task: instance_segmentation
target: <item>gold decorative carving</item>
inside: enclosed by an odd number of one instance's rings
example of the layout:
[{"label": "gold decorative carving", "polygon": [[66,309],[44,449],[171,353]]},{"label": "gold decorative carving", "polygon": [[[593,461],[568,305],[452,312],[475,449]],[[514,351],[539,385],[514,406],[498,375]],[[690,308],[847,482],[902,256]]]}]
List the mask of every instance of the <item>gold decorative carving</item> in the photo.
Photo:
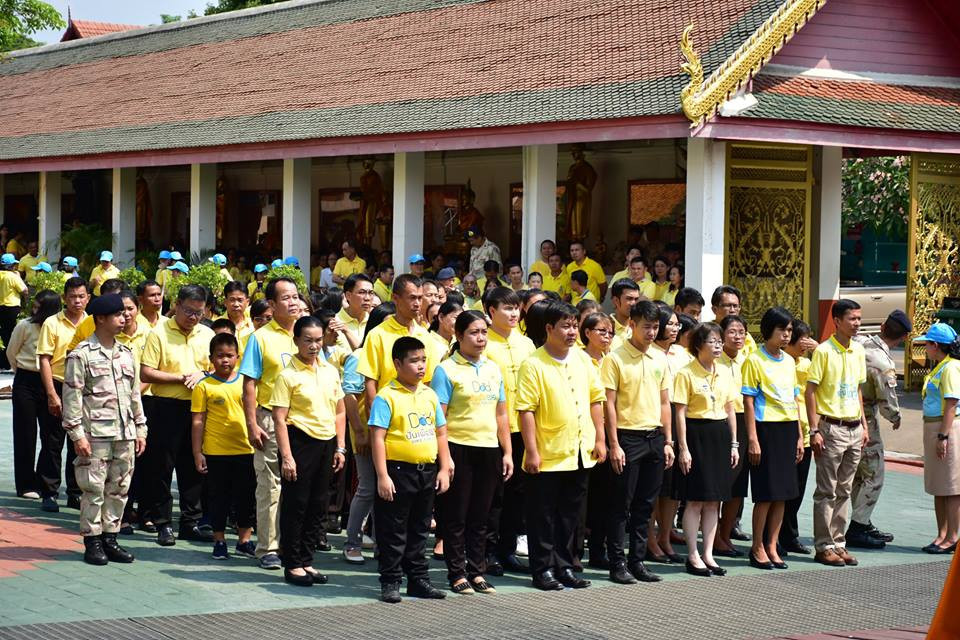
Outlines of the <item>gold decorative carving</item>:
[{"label": "gold decorative carving", "polygon": [[681,105],[684,113],[695,127],[701,125],[707,118],[715,115],[720,105],[740,90],[795,34],[816,12],[824,6],[827,0],[786,0],[733,54],[724,61],[705,79],[701,60],[694,47],[692,38],[693,24],[688,25],[681,34],[680,49],[687,62],[681,65],[681,69],[690,77],[690,81],[681,91]]}]

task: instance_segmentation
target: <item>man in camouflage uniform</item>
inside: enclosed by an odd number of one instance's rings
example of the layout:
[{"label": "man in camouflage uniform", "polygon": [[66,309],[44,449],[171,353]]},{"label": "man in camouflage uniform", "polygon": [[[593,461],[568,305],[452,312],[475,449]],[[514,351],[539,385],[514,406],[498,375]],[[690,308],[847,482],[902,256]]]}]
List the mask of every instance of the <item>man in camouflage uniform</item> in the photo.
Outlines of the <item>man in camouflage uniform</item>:
[{"label": "man in camouflage uniform", "polygon": [[95,565],[105,565],[110,561],[128,563],[134,560],[133,555],[118,545],[117,537],[133,471],[135,458],[144,452],[147,428],[141,402],[138,372],[131,349],[114,339],[124,327],[123,302],[118,293],[97,297],[86,309],[95,321],[95,333],[82,342],[66,358],[63,392],[63,425],[77,452],[75,469],[78,486],[82,491],[80,511],[80,528],[85,544],[84,562]]},{"label": "man in camouflage uniform", "polygon": [[[475,276],[478,280],[485,277],[484,264],[491,260],[503,265],[500,250],[496,244],[486,238],[484,230],[477,226],[473,226],[466,233],[467,240],[471,246],[469,264],[469,273]],[[481,296],[484,291],[480,291]]]},{"label": "man in camouflage uniform", "polygon": [[871,522],[871,517],[883,486],[884,474],[884,450],[878,418],[878,412],[892,424],[894,431],[900,427],[901,415],[896,391],[897,381],[895,365],[889,349],[899,346],[912,328],[912,323],[902,310],[894,310],[882,325],[879,335],[857,337],[864,347],[867,371],[867,381],[862,388],[864,411],[867,423],[869,440],[863,451],[852,488],[852,515],[846,538],[848,546],[872,549],[883,549],[887,542],[892,542],[893,535],[878,530]]}]

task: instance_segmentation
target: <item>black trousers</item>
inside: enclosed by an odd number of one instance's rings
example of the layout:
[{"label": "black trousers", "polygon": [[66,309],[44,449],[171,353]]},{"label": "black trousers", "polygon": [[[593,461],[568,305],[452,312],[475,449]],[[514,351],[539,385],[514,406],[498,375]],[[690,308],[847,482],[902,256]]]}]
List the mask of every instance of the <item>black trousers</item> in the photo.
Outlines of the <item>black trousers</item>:
[{"label": "black trousers", "polygon": [[313,553],[319,542],[329,502],[333,458],[336,448],[336,439],[321,440],[311,437],[293,425],[287,425],[291,452],[297,467],[297,479],[293,482],[281,478],[281,491],[279,509],[279,523],[281,554],[285,568],[289,569],[313,566]]},{"label": "black trousers", "polygon": [[437,470],[436,464],[416,464],[387,460],[387,470],[395,488],[394,500],[387,502],[377,495],[374,506],[374,527],[379,556],[380,583],[399,583],[404,573],[410,581],[427,579],[429,566],[425,553],[434,501]]},{"label": "black trousers", "polygon": [[487,528],[491,503],[502,476],[502,454],[499,447],[477,447],[450,443],[449,448],[455,471],[454,479],[448,491],[436,497],[438,522],[442,529],[442,538],[444,542],[444,554],[448,572],[448,579],[452,582],[462,578],[472,579],[486,573]]},{"label": "black trousers", "polygon": [[17,368],[12,387],[12,414],[15,488],[18,496],[30,491],[40,491],[40,485],[36,472],[37,456],[36,446],[40,425],[50,419],[47,406],[47,397],[39,373]]},{"label": "black trousers", "polygon": [[201,518],[202,477],[196,470],[192,454],[190,401],[148,395],[143,402],[149,429],[146,449],[141,464],[143,468],[139,499],[141,520],[150,520],[159,527],[171,524],[173,508],[172,487],[173,474],[176,470],[180,512],[180,530],[187,529],[196,525]]},{"label": "black trousers", "polygon": [[575,539],[587,490],[589,471],[580,466],[577,470],[543,472],[527,476],[526,515],[530,567],[534,576],[546,570],[560,570],[574,567]]},{"label": "black trousers", "polygon": [[256,524],[256,504],[255,500],[256,478],[253,463],[253,454],[240,454],[236,455],[205,455],[207,466],[207,473],[205,479],[209,521],[214,532],[225,532],[228,514],[233,510],[238,528],[250,528]]},{"label": "black trousers", "polygon": [[[66,477],[67,495],[79,497],[82,493],[77,484],[74,468],[74,462],[76,455],[72,442],[67,438],[60,416],[53,416],[48,413],[46,419],[40,423],[40,438],[41,450],[37,460],[36,472],[41,486],[41,494],[45,497],[54,497],[58,495],[62,477]],[[62,382],[53,380],[55,390],[62,401]],[[62,470],[63,451],[65,442],[67,447],[66,466]]]},{"label": "black trousers", "polygon": [[605,554],[609,535],[609,515],[613,490],[613,473],[609,462],[595,465],[590,472],[587,500],[586,527],[589,531],[588,538],[588,547],[592,558]]},{"label": "black trousers", "polygon": [[796,465],[799,493],[796,498],[786,501],[783,520],[780,532],[779,539],[781,546],[790,543],[799,538],[798,512],[801,507],[812,459],[811,449],[808,445],[804,450],[804,455],[800,462]]},{"label": "black trousers", "polygon": [[[0,306],[0,337],[5,345],[9,344],[11,335],[16,325],[18,316],[21,310],[21,306]],[[10,364],[6,354],[6,347],[0,353],[0,368],[5,369],[10,369]]]},{"label": "black trousers", "polygon": [[512,456],[514,464],[514,473],[507,482],[500,482],[496,488],[489,514],[487,532],[488,542],[487,551],[501,559],[516,553],[516,536],[526,533],[524,508],[527,476],[522,469],[522,462],[525,449],[522,436],[519,432],[511,434]]},{"label": "black trousers", "polygon": [[629,533],[629,563],[634,564],[642,562],[646,552],[648,522],[661,487],[665,461],[663,453],[665,438],[659,429],[648,432],[618,429],[617,434],[620,445],[625,454],[626,463],[621,474],[613,474],[609,516],[608,557],[611,567],[625,562],[624,541]]}]

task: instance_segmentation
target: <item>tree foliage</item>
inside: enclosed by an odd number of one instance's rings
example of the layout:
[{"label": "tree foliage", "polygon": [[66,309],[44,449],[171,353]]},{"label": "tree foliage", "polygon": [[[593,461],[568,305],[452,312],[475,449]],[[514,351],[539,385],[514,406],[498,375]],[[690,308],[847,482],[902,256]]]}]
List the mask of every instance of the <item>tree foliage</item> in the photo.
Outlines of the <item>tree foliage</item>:
[{"label": "tree foliage", "polygon": [[171,301],[175,300],[182,286],[188,284],[200,285],[214,294],[219,304],[223,303],[223,290],[229,280],[220,272],[220,267],[208,261],[190,267],[189,273],[173,278],[167,285],[166,291],[167,299]]},{"label": "tree foliage", "polygon": [[216,0],[216,3],[208,3],[204,11],[204,15],[210,15],[243,9],[273,4],[285,0]]},{"label": "tree foliage", "polygon": [[905,237],[907,231],[910,205],[910,156],[896,156],[847,159],[844,163],[842,215],[844,226],[862,225],[873,228],[878,234],[893,238]]},{"label": "tree foliage", "polygon": [[58,11],[51,5],[41,0],[0,0],[0,53],[40,45],[28,36],[34,33],[46,29],[57,29],[64,28],[66,24]]},{"label": "tree foliage", "polygon": [[[60,256],[75,256],[78,260],[80,273],[87,277],[98,262],[101,251],[110,250],[113,245],[114,236],[111,231],[98,224],[84,224],[76,223],[68,230],[61,232],[60,240]],[[52,247],[48,246],[43,248],[48,255],[54,252]],[[55,239],[52,244],[56,243]]]}]

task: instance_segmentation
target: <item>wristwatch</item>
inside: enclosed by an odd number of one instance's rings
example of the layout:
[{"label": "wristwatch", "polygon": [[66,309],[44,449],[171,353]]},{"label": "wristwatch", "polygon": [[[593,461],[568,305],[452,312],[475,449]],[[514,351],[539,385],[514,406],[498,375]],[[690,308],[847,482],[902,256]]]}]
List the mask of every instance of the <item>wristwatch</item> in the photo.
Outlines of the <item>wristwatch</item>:
[{"label": "wristwatch", "polygon": [[938,433],[937,436],[938,441],[947,441],[949,437],[949,434],[946,434]]}]

